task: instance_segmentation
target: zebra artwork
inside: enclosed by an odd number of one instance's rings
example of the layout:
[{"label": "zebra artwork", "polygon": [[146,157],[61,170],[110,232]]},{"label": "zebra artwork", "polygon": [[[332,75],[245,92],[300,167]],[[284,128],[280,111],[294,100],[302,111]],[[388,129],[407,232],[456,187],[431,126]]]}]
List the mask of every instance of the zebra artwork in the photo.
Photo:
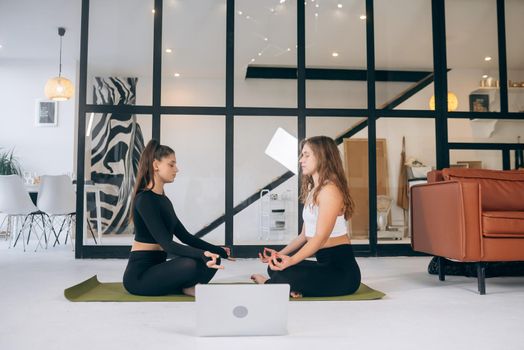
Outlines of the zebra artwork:
[{"label": "zebra artwork", "polygon": [[[101,189],[100,194],[102,223],[101,231],[105,234],[113,234],[132,233],[133,226],[129,219],[131,196],[136,177],[140,155],[144,148],[143,134],[135,114],[116,113],[97,114],[93,121],[91,136],[89,140],[91,147],[90,153],[91,163],[90,175],[92,182]],[[134,105],[136,101],[136,88],[137,78],[126,78],[112,77],[104,78],[96,77],[93,90],[93,98],[94,104],[111,105]],[[88,213],[90,222],[96,222],[95,210]]]}]

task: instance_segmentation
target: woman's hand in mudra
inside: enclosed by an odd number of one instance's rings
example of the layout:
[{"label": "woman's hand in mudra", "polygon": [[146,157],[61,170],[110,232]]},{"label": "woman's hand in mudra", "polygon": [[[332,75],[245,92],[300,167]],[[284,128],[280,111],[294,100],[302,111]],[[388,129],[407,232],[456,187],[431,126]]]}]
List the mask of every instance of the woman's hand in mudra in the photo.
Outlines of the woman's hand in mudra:
[{"label": "woman's hand in mudra", "polygon": [[281,271],[286,269],[294,264],[291,257],[286,255],[278,254],[280,253],[275,253],[269,260],[268,265],[271,270],[276,271]]},{"label": "woman's hand in mudra", "polygon": [[269,248],[264,248],[262,253],[258,253],[260,261],[263,263],[269,263],[270,259],[276,254],[277,254],[277,251]]},{"label": "woman's hand in mudra", "polygon": [[231,248],[226,246],[223,246],[222,249],[224,249],[227,255],[227,260],[232,261],[236,261],[236,258],[232,257],[231,256]]},{"label": "woman's hand in mudra", "polygon": [[208,251],[205,251],[203,255],[207,257],[211,259],[210,260],[206,262],[207,267],[209,268],[220,269],[224,269],[224,267],[220,265],[217,264],[217,260],[219,257],[219,255],[217,254],[212,253]]},{"label": "woman's hand in mudra", "polygon": [[231,249],[229,247],[225,246],[221,247],[224,249],[227,255],[227,257],[230,257],[231,253]]}]

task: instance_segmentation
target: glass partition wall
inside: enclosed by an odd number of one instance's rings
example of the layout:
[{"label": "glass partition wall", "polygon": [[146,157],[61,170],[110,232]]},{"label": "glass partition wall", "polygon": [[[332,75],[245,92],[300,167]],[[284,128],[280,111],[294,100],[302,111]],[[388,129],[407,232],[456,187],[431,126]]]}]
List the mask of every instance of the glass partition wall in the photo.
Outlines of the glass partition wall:
[{"label": "glass partition wall", "polygon": [[515,151],[524,149],[521,142],[524,118],[520,94],[524,57],[518,19],[524,8],[518,0],[285,0],[207,0],[197,1],[159,0],[137,1],[131,6],[122,0],[82,0],[82,15],[77,168],[79,193],[86,192],[86,200],[77,199],[76,258],[127,257],[133,237],[133,226],[129,214],[138,158],[148,140],[156,139],[174,149],[180,170],[174,183],[166,185],[165,191],[188,231],[215,244],[231,246],[236,257],[254,257],[263,246],[282,247],[301,231],[301,204],[298,200],[300,177],[265,154],[266,146],[279,128],[300,140],[321,134],[332,137],[338,145],[356,208],[347,228],[357,256],[417,254],[410,249],[409,187],[426,181],[427,171],[452,166],[515,169]]}]

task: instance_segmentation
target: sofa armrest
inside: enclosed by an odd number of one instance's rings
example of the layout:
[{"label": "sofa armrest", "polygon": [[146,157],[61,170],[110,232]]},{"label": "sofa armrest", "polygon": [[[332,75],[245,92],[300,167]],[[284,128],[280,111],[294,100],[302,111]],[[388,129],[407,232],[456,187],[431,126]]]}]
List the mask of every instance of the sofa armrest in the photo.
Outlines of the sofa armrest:
[{"label": "sofa armrest", "polygon": [[481,215],[480,204],[480,186],[475,183],[463,183],[455,181],[446,181],[427,184],[416,185],[411,188],[411,204],[412,246],[414,250],[438,256],[464,261],[479,261],[481,254],[481,240],[480,219]]},{"label": "sofa armrest", "polygon": [[428,183],[432,183],[444,181],[443,175],[442,174],[442,170],[433,170],[427,173],[427,181]]}]

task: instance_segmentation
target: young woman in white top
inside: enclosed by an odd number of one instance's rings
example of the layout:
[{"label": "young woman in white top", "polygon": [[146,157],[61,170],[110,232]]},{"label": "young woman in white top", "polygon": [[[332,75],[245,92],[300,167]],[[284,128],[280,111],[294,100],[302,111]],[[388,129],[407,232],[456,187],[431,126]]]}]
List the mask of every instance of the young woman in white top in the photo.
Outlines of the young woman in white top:
[{"label": "young woman in white top", "polygon": [[[268,264],[268,278],[258,273],[250,277],[257,283],[285,283],[291,285],[291,297],[308,296],[332,296],[352,294],[359,288],[361,277],[360,270],[354,256],[346,225],[353,212],[354,206],[346,180],[338,147],[331,138],[324,136],[315,136],[301,142],[301,153],[299,161],[301,166],[301,190],[300,199],[304,204],[303,217],[304,223],[301,233],[283,249],[278,251],[266,248],[259,256],[261,261]],[[316,261],[304,260],[315,255]]]}]

